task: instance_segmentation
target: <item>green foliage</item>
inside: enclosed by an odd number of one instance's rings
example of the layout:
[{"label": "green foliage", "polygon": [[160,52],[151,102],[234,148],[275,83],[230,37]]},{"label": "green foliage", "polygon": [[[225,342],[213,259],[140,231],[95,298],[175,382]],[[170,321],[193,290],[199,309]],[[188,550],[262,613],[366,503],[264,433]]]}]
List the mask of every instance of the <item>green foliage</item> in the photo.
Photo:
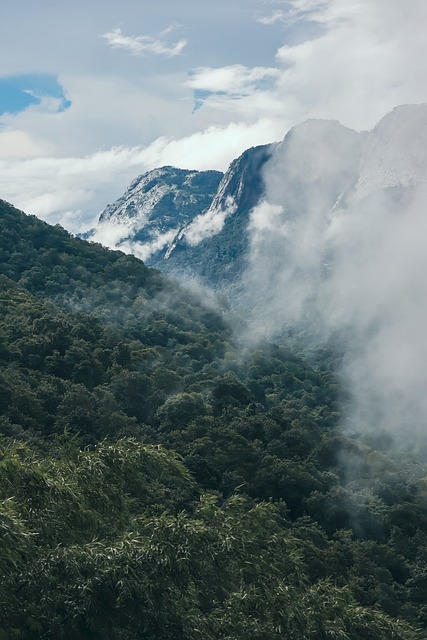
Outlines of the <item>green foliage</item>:
[{"label": "green foliage", "polygon": [[[356,605],[349,592],[322,581],[312,587],[306,577],[299,541],[281,527],[280,511],[272,504],[261,503],[253,507],[244,496],[234,496],[220,506],[215,497],[207,495],[196,498],[194,485],[182,464],[168,452],[124,439],[113,444],[103,442],[93,450],[79,450],[71,440],[64,441],[59,458],[37,456],[24,446],[4,446],[1,468],[2,494],[15,496],[1,503],[2,543],[1,566],[4,577],[2,626],[13,638],[13,630],[19,630],[21,638],[148,638],[183,639],[212,638],[280,638],[284,632],[288,638],[416,638],[410,628]],[[185,498],[186,511],[174,511],[178,489]]]},{"label": "green foliage", "polygon": [[[343,434],[338,427],[344,397],[330,368],[333,357],[329,351],[310,363],[282,347],[267,344],[241,354],[221,316],[194,296],[132,257],[72,238],[59,227],[50,227],[0,202],[0,563],[3,579],[0,586],[0,638],[145,639],[216,639],[337,638],[349,640],[416,638],[415,626],[427,627],[426,587],[427,563],[427,470],[421,459],[393,455],[392,442],[385,437],[365,438]],[[413,627],[393,620],[387,615],[406,619]]]}]

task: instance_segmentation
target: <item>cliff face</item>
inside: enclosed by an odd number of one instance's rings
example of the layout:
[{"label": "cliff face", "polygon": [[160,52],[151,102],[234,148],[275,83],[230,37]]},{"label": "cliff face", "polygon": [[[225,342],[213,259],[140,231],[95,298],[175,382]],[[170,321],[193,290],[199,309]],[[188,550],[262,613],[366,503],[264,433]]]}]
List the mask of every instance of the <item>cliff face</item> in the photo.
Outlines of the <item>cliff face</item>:
[{"label": "cliff face", "polygon": [[107,207],[101,215],[97,227],[93,230],[88,239],[133,253],[150,264],[156,254],[162,255],[179,230],[209,206],[216,192],[223,174],[216,171],[206,171],[202,172],[185,170],[167,166],[147,172],[134,180],[121,198]]}]

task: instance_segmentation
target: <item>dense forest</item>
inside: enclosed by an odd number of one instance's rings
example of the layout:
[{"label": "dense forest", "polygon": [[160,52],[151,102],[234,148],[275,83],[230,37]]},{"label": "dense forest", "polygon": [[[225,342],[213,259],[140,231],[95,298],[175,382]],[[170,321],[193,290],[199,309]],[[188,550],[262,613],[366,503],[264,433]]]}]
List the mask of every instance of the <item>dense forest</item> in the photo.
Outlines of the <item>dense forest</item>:
[{"label": "dense forest", "polygon": [[334,353],[324,348],[308,361],[283,345],[263,344],[242,350],[222,311],[131,256],[80,240],[0,202],[0,473],[1,477],[0,552],[0,639],[175,640],[264,640],[285,639],[394,640],[427,638],[427,469],[422,452],[396,451],[391,435],[384,433],[349,434],[340,428],[347,395],[333,371]]}]

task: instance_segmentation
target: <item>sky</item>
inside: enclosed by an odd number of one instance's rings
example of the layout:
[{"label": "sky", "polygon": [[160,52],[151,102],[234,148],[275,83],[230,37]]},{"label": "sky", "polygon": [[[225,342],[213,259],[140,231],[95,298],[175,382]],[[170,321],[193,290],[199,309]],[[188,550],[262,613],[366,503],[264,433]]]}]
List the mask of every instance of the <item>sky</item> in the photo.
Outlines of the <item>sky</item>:
[{"label": "sky", "polygon": [[90,228],[106,205],[118,198],[137,175],[153,168],[169,164],[190,169],[226,169],[230,161],[248,147],[282,139],[289,128],[309,118],[335,119],[357,131],[371,129],[380,118],[398,104],[427,102],[427,3],[423,0],[218,0],[214,2],[202,0],[115,0],[0,0],[0,197],[24,210],[75,232]]}]

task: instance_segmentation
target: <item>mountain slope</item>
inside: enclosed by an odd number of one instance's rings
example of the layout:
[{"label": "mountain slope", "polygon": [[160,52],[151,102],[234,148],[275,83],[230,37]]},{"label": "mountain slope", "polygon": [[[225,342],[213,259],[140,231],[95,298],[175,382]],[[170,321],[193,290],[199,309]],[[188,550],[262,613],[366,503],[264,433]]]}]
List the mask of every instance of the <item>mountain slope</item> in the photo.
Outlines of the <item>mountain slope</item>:
[{"label": "mountain slope", "polygon": [[[339,431],[339,409],[345,410],[335,376],[327,367],[328,353],[322,354],[317,370],[282,347],[264,343],[254,350],[239,351],[222,318],[185,289],[131,256],[86,243],[0,202],[0,510],[1,630],[4,636],[23,640],[105,638],[120,640],[142,636],[162,640],[199,640],[201,629],[208,640],[231,636],[239,640],[281,637],[283,628],[292,640],[335,634],[353,640],[412,640],[418,636],[413,627],[391,620],[386,613],[424,625],[423,596],[427,534],[425,499],[426,468],[421,460],[396,454],[386,436],[376,433],[364,441]],[[341,460],[351,458],[351,475]]]},{"label": "mountain slope", "polygon": [[92,240],[111,246],[128,250],[131,242],[133,253],[148,263],[171,242],[179,230],[210,205],[222,177],[222,173],[215,171],[190,171],[167,166],[149,172],[140,176],[133,181],[124,195],[113,204],[108,206],[101,215],[97,227],[87,236]]},{"label": "mountain slope", "polygon": [[427,105],[404,105],[397,107],[383,118],[369,134],[364,151],[359,177],[355,189],[356,197],[361,198],[373,192],[395,187],[412,188],[427,178]]},{"label": "mountain slope", "polygon": [[266,145],[249,149],[231,164],[220,184],[217,192],[208,210],[188,224],[177,236],[164,256],[164,262],[157,260],[156,266],[167,272],[189,274],[201,278],[209,284],[216,286],[223,280],[232,281],[245,269],[245,256],[248,243],[248,214],[257,203],[264,193],[262,170],[271,155],[274,145]]}]

